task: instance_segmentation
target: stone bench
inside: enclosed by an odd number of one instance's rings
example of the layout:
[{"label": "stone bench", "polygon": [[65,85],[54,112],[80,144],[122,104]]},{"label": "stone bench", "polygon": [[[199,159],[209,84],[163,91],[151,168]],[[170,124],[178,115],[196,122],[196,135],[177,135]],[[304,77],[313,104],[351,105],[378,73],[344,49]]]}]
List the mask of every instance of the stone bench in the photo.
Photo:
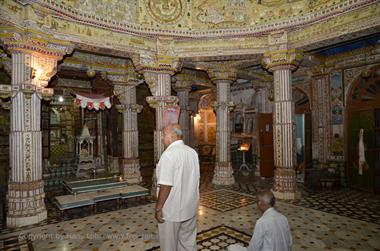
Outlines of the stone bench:
[{"label": "stone bench", "polygon": [[96,213],[96,204],[99,202],[107,201],[116,199],[117,201],[118,208],[120,207],[120,203],[125,200],[131,198],[149,196],[149,190],[141,186],[137,185],[132,185],[127,187],[119,188],[115,188],[90,192],[86,192],[77,194],[64,195],[60,196],[56,196],[54,201],[56,205],[60,211],[62,216],[65,210],[70,209],[88,206],[90,206],[93,213]]},{"label": "stone bench", "polygon": [[63,181],[63,185],[66,189],[66,190],[72,194],[77,193],[77,194],[81,193],[85,193],[106,190],[110,190],[116,188],[123,188],[128,186],[126,181],[118,179],[120,178],[118,177],[106,177],[102,178],[93,179],[81,180],[65,180]]}]

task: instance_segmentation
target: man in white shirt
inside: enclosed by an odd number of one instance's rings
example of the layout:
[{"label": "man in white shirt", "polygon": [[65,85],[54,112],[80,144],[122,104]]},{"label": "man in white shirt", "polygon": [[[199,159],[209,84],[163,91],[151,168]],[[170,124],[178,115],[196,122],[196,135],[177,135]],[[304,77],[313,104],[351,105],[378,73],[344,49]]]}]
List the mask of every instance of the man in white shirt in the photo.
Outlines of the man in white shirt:
[{"label": "man in white shirt", "polygon": [[257,220],[252,238],[250,241],[249,246],[246,248],[236,244],[228,246],[228,251],[287,251],[291,250],[292,242],[292,238],[288,223],[288,222],[285,216],[275,210],[273,207],[275,203],[275,198],[272,192],[268,191],[257,193],[257,206],[260,212],[263,213],[262,217]]},{"label": "man in white shirt", "polygon": [[190,251],[196,250],[196,232],[197,211],[199,200],[199,185],[200,173],[198,155],[195,150],[185,144],[182,140],[182,131],[179,124],[165,126],[164,133],[164,144],[166,149],[162,154],[156,169],[158,198],[155,210],[155,217],[158,222],[160,245],[161,250],[166,251],[179,251],[183,250]]}]

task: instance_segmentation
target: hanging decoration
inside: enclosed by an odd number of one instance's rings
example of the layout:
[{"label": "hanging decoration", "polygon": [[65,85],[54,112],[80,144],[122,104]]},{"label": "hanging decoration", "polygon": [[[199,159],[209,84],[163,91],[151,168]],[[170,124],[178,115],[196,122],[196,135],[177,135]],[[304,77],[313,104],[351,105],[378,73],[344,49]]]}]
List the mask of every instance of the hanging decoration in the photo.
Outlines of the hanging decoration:
[{"label": "hanging decoration", "polygon": [[93,94],[86,94],[80,93],[82,94],[75,94],[76,97],[74,101],[75,105],[92,110],[92,109],[99,110],[99,109],[103,110],[106,108],[111,108],[111,104],[110,97],[104,97],[103,95]]}]

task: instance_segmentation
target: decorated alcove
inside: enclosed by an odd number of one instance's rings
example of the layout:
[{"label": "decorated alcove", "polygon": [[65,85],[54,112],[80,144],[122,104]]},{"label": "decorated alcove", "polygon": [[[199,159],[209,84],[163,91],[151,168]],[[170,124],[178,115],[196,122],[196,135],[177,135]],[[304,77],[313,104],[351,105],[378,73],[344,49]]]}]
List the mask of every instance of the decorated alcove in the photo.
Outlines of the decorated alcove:
[{"label": "decorated alcove", "polygon": [[[362,72],[353,83],[347,97],[346,120],[346,137],[347,165],[346,169],[349,186],[357,189],[380,193],[380,66],[378,65]],[[362,140],[365,148],[361,150],[360,141],[360,130],[363,129]],[[364,156],[361,156],[365,163],[360,163],[360,156],[364,152]]]},{"label": "decorated alcove", "polygon": [[215,152],[216,130],[216,117],[212,106],[216,99],[215,95],[211,94],[204,94],[200,99],[198,105],[198,112],[194,118],[194,123],[196,142],[198,146],[201,161],[210,162],[214,160]]}]

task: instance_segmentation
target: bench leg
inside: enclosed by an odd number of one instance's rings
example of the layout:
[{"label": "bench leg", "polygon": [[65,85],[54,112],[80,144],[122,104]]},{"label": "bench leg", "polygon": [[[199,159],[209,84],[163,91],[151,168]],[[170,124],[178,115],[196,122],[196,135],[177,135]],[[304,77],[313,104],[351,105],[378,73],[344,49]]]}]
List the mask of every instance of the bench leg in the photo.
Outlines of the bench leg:
[{"label": "bench leg", "polygon": [[96,214],[96,204],[97,203],[91,205],[91,212],[92,216],[94,214]]}]

